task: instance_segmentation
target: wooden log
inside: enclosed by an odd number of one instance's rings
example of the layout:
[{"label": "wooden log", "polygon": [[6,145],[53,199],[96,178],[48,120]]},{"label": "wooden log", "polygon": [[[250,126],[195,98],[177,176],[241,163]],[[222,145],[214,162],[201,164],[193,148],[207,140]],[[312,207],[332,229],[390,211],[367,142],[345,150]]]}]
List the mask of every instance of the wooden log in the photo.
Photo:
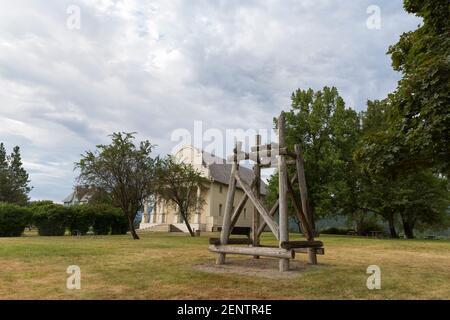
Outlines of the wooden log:
[{"label": "wooden log", "polygon": [[240,152],[240,153],[235,156],[235,155],[228,156],[227,159],[228,163],[229,163],[233,162],[235,158],[236,158],[238,162],[241,161],[245,160],[249,160],[250,159],[250,155],[249,154],[244,152]]},{"label": "wooden log", "polygon": [[[254,183],[253,190],[257,198],[260,200],[261,196],[261,173],[259,153],[259,148],[257,148],[257,154],[256,161],[253,168],[254,176]],[[259,226],[260,222],[260,216],[258,211],[255,206],[253,211],[252,228],[252,243],[253,247],[258,247],[260,243],[260,239],[257,230]],[[261,135],[256,135],[255,143],[258,147],[261,143]],[[259,256],[254,256],[255,260],[259,258]]]},{"label": "wooden log", "polygon": [[296,144],[295,147],[295,152],[297,156],[296,167],[297,171],[299,188],[300,192],[301,198],[302,209],[308,219],[312,230],[314,230],[313,224],[313,220],[310,208],[309,207],[309,203],[305,173],[303,155],[302,157],[301,149],[300,145]]},{"label": "wooden log", "polygon": [[[229,238],[228,241],[227,245],[251,245],[252,243],[251,239],[245,238]],[[221,243],[220,238],[210,238],[209,240],[209,244],[212,245],[221,245]]]},{"label": "wooden log", "polygon": [[311,250],[314,250],[316,255],[324,255],[325,253],[325,249],[323,248],[295,248],[297,249],[293,249],[296,253],[309,254]]},{"label": "wooden log", "polygon": [[306,216],[302,210],[302,209],[299,204],[295,195],[292,185],[288,179],[288,183],[287,183],[289,194],[294,210],[294,211],[302,226],[303,232],[305,233],[306,237],[309,241],[313,239],[313,234],[309,223]]},{"label": "wooden log", "polygon": [[[279,233],[280,249],[283,242],[289,241],[288,226],[288,205],[287,201],[288,193],[288,189],[287,185],[288,181],[286,161],[285,155],[280,154],[278,161],[279,185]],[[285,147],[285,116],[283,111],[279,117],[278,126],[278,136],[279,140],[280,150]],[[289,259],[279,259],[279,271],[282,272],[289,270]]]},{"label": "wooden log", "polygon": [[[301,196],[302,209],[308,219],[309,224],[312,232],[311,236],[309,240],[313,240],[313,236],[315,232],[315,228],[314,221],[309,205],[308,195],[307,188],[304,165],[304,160],[302,154],[300,145],[296,144],[295,147],[295,152],[297,157],[296,162],[296,166],[298,178],[299,187]],[[316,254],[314,250],[309,250],[309,262],[312,264],[317,264],[317,259]]]},{"label": "wooden log", "polygon": [[[297,253],[305,254],[309,254],[310,248],[293,248],[295,249],[291,249]],[[314,250],[317,255],[324,255],[325,253],[325,249],[321,247],[322,248],[311,248],[311,250]],[[260,245],[260,247],[271,248],[278,248],[278,246],[270,245]]]},{"label": "wooden log", "polygon": [[275,150],[279,148],[279,145],[276,143],[270,143],[272,144],[258,145],[251,147],[251,152],[255,152],[259,150],[260,152],[264,151]]},{"label": "wooden log", "polygon": [[[279,201],[278,199],[272,207],[269,213],[270,216],[273,217],[277,211],[279,206]],[[258,233],[259,237],[261,235],[265,228],[267,226],[265,222],[263,221],[261,225],[259,226]],[[296,182],[298,177],[296,176],[295,176],[291,178],[291,184],[292,184]]]},{"label": "wooden log", "polygon": [[259,247],[239,247],[222,245],[218,246],[211,245],[209,248],[210,251],[222,254],[235,254],[242,255],[257,256],[277,258],[285,260],[294,259],[295,257],[295,250],[289,250],[277,248]]},{"label": "wooden log", "polygon": [[[233,207],[235,193],[237,181],[236,180],[236,174],[238,171],[237,153],[241,148],[242,144],[237,141],[234,149],[234,153],[235,157],[232,167],[229,181],[229,185],[225,207],[225,213],[224,213],[222,229],[220,238],[221,244],[226,245],[229,238],[230,233],[231,229],[231,218]],[[220,253],[216,260],[216,264],[220,265],[225,263],[225,254]]]},{"label": "wooden log", "polygon": [[261,200],[257,198],[253,192],[248,184],[240,177],[239,173],[235,174],[237,180],[241,186],[244,191],[248,196],[269,227],[276,238],[279,239],[279,228],[277,224],[272,218],[266,210]]},{"label": "wooden log", "polygon": [[289,249],[304,248],[314,248],[323,247],[323,242],[319,241],[284,241],[286,242],[282,242],[280,246],[281,248],[291,250]]},{"label": "wooden log", "polygon": [[[241,213],[245,206],[248,200],[248,195],[244,193],[244,194],[234,211],[232,215],[230,227],[230,229],[231,231],[237,222]],[[251,187],[253,187],[256,182],[253,180]]]}]

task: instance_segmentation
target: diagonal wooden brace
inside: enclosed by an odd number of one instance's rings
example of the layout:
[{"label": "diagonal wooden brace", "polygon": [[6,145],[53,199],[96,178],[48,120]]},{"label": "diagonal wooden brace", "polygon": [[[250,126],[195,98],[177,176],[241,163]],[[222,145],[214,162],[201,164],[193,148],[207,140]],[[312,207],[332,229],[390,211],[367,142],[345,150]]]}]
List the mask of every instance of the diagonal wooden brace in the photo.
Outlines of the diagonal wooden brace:
[{"label": "diagonal wooden brace", "polygon": [[261,200],[256,197],[251,188],[240,176],[238,172],[236,172],[236,179],[239,184],[240,184],[242,188],[254,205],[266,223],[269,227],[276,238],[278,241],[279,239],[279,229],[278,225],[272,218],[267,211],[263,204]]}]

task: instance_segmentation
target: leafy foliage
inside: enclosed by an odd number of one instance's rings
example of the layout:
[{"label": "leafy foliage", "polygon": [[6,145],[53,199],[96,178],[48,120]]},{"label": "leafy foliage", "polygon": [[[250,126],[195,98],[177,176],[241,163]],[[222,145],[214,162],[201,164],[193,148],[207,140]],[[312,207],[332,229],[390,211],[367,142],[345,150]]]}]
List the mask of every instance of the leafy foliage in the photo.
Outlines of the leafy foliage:
[{"label": "leafy foliage", "polygon": [[44,236],[62,236],[65,234],[66,228],[69,225],[71,217],[70,215],[71,213],[69,209],[61,205],[52,203],[52,204],[39,205],[35,206],[29,206],[33,213],[32,220],[33,224],[38,228],[39,235]]},{"label": "leafy foliage", "polygon": [[138,210],[143,207],[143,202],[151,195],[151,187],[154,175],[154,159],[151,158],[151,153],[154,147],[148,140],[142,141],[137,145],[133,142],[135,138],[133,133],[113,133],[111,137],[112,141],[109,145],[97,145],[97,149],[95,152],[87,151],[80,161],[75,166],[81,171],[78,179],[81,185],[87,188],[93,188],[104,191],[111,197],[112,201],[120,206],[128,222],[133,239],[139,239],[133,223]]},{"label": "leafy foliage", "polygon": [[[298,90],[292,94],[292,109],[286,113],[286,144],[292,151],[295,144],[299,144],[302,148],[305,161],[305,171],[308,187],[310,204],[315,216],[320,217],[341,212],[354,204],[353,196],[355,196],[357,168],[352,158],[352,154],[360,135],[359,118],[356,112],[346,107],[336,88],[323,87],[323,90],[315,92],[311,89],[307,90]],[[272,194],[277,190],[277,185],[272,178],[268,186]],[[288,169],[292,172],[295,168]]]},{"label": "leafy foliage", "polygon": [[80,233],[81,235],[85,235],[89,230],[92,226],[95,220],[95,212],[91,206],[87,205],[78,205],[76,206],[72,206],[67,209],[70,211],[70,218],[69,229],[72,235],[76,232]]},{"label": "leafy foliage", "polygon": [[391,97],[395,119],[393,123],[393,134],[388,145],[400,144],[390,150],[393,160],[392,165],[398,170],[413,169],[419,166],[426,168],[434,168],[446,174],[450,173],[450,48],[450,0],[404,0],[404,6],[407,12],[415,14],[423,19],[423,23],[414,31],[404,33],[396,44],[390,47],[388,52],[392,58],[392,65],[395,70],[402,72],[403,76],[399,83],[396,91]]},{"label": "leafy foliage", "polygon": [[185,163],[177,160],[171,156],[167,156],[167,157],[158,161],[156,168],[156,172],[157,182],[155,186],[155,193],[163,199],[170,201],[178,207],[180,214],[184,221],[192,237],[195,235],[190,225],[189,220],[192,212],[196,210],[200,210],[204,203],[202,196],[198,196],[197,192],[198,188],[201,188],[204,179],[199,171],[194,168],[191,164]]},{"label": "leafy foliage", "polygon": [[25,227],[30,223],[31,216],[31,212],[26,208],[11,204],[4,203],[0,203],[0,237],[17,237],[21,236],[24,231]]},{"label": "leafy foliage", "polygon": [[3,143],[0,143],[0,201],[22,205],[26,205],[29,199],[28,195],[32,188],[29,185],[29,175],[23,167],[20,151],[20,147],[16,146],[11,154],[7,155],[5,147]]}]

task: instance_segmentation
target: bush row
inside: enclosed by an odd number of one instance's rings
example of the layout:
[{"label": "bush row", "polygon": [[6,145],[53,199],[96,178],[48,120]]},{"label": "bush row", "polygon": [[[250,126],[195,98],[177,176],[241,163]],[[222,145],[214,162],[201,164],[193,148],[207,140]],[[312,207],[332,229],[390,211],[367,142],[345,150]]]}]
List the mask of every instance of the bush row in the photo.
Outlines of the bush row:
[{"label": "bush row", "polygon": [[29,223],[31,219],[32,213],[28,208],[21,207],[16,205],[4,203],[0,203],[0,237],[16,237],[21,236],[25,228]]},{"label": "bush row", "polygon": [[33,202],[29,207],[25,208],[9,204],[0,204],[0,236],[5,237],[20,236],[27,225],[33,225],[37,227],[39,235],[44,236],[63,236],[68,229],[73,235],[74,233],[84,235],[92,228],[93,232],[98,235],[119,234],[125,234],[128,230],[128,223],[121,210],[107,205],[82,205],[67,207],[53,203],[49,201]]}]

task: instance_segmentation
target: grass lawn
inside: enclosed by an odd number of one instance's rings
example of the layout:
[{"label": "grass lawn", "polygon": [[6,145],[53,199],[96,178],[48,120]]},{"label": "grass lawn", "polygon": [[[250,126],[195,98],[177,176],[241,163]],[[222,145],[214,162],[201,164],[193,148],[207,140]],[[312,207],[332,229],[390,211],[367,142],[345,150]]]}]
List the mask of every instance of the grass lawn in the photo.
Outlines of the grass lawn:
[{"label": "grass lawn", "polygon": [[[183,234],[143,233],[140,241],[132,241],[129,236],[79,237],[42,237],[27,235],[20,238],[0,238],[0,299],[450,299],[450,242],[442,240],[429,241],[419,240],[383,240],[354,237],[324,236],[320,238],[325,244],[326,256],[319,256],[319,266],[306,266],[306,255],[298,253],[294,265],[297,269],[281,276],[277,270],[277,260],[263,259],[256,261],[251,257],[233,256],[227,257],[228,264],[224,268],[214,266],[215,255],[208,251],[208,238],[213,234],[205,234],[198,238],[191,238]],[[374,264],[380,266],[382,274],[382,290],[369,291],[366,286],[367,267]],[[82,271],[81,290],[66,290],[66,270],[69,265],[78,265]],[[262,242],[275,244],[274,239],[265,234]],[[290,239],[299,239],[294,234]]]}]

